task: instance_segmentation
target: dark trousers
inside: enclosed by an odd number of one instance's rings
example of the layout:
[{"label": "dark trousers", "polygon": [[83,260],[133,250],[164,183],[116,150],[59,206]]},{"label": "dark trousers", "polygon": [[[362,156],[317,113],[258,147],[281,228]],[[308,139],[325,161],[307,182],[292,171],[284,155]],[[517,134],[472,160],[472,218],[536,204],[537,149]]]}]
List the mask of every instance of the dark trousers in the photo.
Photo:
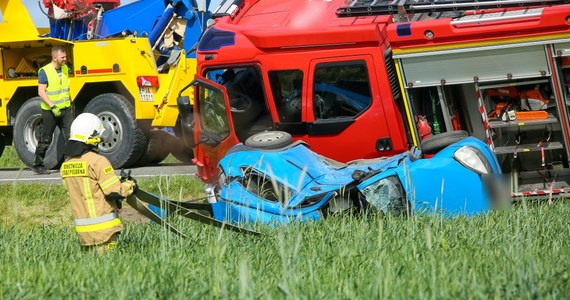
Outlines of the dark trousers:
[{"label": "dark trousers", "polygon": [[55,130],[56,126],[60,128],[66,143],[69,138],[71,124],[74,118],[72,107],[66,109],[62,109],[60,117],[56,118],[50,110],[41,110],[41,117],[42,119],[40,125],[40,138],[39,138],[35,153],[35,159],[34,166],[39,166],[44,164],[43,161],[47,151],[52,141],[52,137]]}]

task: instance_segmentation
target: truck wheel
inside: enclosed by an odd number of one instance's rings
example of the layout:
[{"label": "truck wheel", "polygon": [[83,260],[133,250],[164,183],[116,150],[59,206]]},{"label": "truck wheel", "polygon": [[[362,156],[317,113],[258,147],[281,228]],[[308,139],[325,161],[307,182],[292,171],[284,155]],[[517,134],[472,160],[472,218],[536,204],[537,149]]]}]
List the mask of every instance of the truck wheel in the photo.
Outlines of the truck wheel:
[{"label": "truck wheel", "polygon": [[110,161],[114,168],[129,167],[135,164],[146,151],[147,141],[145,134],[137,125],[134,112],[134,108],[130,102],[123,96],[119,94],[110,93],[100,95],[92,99],[86,106],[84,112],[89,112],[98,116],[101,120],[105,128],[102,137],[102,141],[99,145],[99,153],[107,157]]},{"label": "truck wheel", "polygon": [[182,143],[181,142],[180,148],[171,152],[173,156],[181,162],[185,164],[191,164],[194,157],[194,155],[193,150],[188,148]]},{"label": "truck wheel", "polygon": [[[174,135],[170,135],[172,145],[170,148],[171,153],[176,159],[185,164],[191,164],[194,157],[193,148],[195,146],[192,135],[193,131],[194,117],[191,111],[190,114],[183,120],[179,118],[176,125],[173,129],[174,129]],[[187,136],[182,132],[186,131],[186,135]],[[186,140],[186,138],[190,138],[190,140]],[[182,115],[179,117],[183,117]],[[184,125],[182,124],[184,121]]]},{"label": "truck wheel", "polygon": [[286,146],[292,144],[292,137],[289,133],[281,131],[267,131],[265,132],[257,133],[246,139],[245,145],[253,148],[262,149],[278,149]]},{"label": "truck wheel", "polygon": [[434,154],[438,152],[444,148],[456,142],[464,139],[470,135],[465,131],[459,130],[457,131],[452,131],[439,134],[433,136],[428,138],[421,143],[421,149],[424,154]]},{"label": "truck wheel", "polygon": [[1,157],[5,149],[6,143],[5,137],[4,135],[0,135],[0,157]]},{"label": "truck wheel", "polygon": [[136,164],[138,166],[144,166],[148,165],[157,164],[164,160],[169,154],[168,147],[166,147],[166,142],[165,137],[166,133],[160,130],[152,130],[147,132],[147,137],[148,141],[145,153],[142,156]]},{"label": "truck wheel", "polygon": [[[40,101],[40,97],[35,97],[26,101],[18,111],[16,117],[13,130],[14,144],[17,154],[25,165],[31,167],[35,160],[35,151],[40,134],[41,114]],[[44,159],[44,164],[47,169],[52,169],[58,167],[63,160],[63,151],[65,144],[63,136],[60,132],[59,128],[56,128],[50,145]]]}]

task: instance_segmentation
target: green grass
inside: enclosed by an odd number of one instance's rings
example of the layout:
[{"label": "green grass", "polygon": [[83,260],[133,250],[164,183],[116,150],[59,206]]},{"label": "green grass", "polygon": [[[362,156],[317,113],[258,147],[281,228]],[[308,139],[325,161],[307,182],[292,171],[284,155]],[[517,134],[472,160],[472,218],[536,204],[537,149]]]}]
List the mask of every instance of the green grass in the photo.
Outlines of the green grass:
[{"label": "green grass", "polygon": [[[428,215],[408,218],[374,216],[336,216],[321,222],[312,222],[275,228],[257,227],[264,235],[256,237],[234,233],[179,219],[172,220],[178,228],[189,235],[189,239],[177,238],[157,224],[127,222],[120,246],[116,251],[99,256],[81,250],[72,227],[70,210],[65,189],[60,183],[48,185],[32,184],[0,185],[0,192],[3,196],[0,205],[0,299],[86,298],[109,298],[132,299],[142,298],[215,299],[220,298],[243,299],[462,299],[562,299],[570,297],[570,204],[561,200],[550,206],[524,203],[510,210],[493,212],[485,216],[451,219]],[[147,190],[175,199],[186,199],[200,196],[202,187],[199,181],[182,177],[161,177],[150,180],[141,180],[139,184]]]},{"label": "green grass", "polygon": [[15,168],[17,169],[26,168],[25,164],[20,160],[18,156],[14,147],[12,146],[6,146],[4,151],[2,155],[0,157],[0,168]]}]

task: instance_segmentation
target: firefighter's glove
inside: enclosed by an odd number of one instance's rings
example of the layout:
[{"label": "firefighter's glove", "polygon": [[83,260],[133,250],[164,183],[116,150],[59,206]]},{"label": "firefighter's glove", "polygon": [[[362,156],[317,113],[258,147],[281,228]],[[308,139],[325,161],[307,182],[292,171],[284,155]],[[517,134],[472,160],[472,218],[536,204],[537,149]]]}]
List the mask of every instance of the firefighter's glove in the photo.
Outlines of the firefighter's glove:
[{"label": "firefighter's glove", "polygon": [[125,182],[126,181],[128,176],[130,176],[130,172],[131,172],[129,169],[128,173],[123,169],[122,168],[120,174],[119,178],[121,182]]},{"label": "firefighter's glove", "polygon": [[120,176],[120,180],[121,182],[125,182],[127,180],[131,180],[137,182],[132,178],[131,174],[131,170],[126,171],[123,169],[121,169]]},{"label": "firefighter's glove", "polygon": [[123,198],[131,195],[135,193],[137,189],[136,183],[130,180],[126,180],[121,183],[121,191],[120,195],[123,195],[118,198]]},{"label": "firefighter's glove", "polygon": [[55,105],[51,107],[51,110],[53,114],[56,118],[59,118],[61,115],[61,110]]},{"label": "firefighter's glove", "polygon": [[124,183],[125,182],[129,183],[132,187],[132,194],[136,193],[138,189],[137,181],[131,175],[131,170],[126,171],[123,169],[122,168],[120,175],[120,181]]}]

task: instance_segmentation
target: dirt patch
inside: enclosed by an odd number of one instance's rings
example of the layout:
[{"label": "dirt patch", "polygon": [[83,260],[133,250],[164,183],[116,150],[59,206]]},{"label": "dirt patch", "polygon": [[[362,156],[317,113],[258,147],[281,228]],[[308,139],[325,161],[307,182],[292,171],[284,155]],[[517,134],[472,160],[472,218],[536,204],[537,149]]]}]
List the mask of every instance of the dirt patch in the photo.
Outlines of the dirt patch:
[{"label": "dirt patch", "polygon": [[151,221],[148,218],[141,214],[129,205],[125,205],[121,210],[120,216],[122,220],[127,221],[125,222],[140,223],[147,223]]}]

